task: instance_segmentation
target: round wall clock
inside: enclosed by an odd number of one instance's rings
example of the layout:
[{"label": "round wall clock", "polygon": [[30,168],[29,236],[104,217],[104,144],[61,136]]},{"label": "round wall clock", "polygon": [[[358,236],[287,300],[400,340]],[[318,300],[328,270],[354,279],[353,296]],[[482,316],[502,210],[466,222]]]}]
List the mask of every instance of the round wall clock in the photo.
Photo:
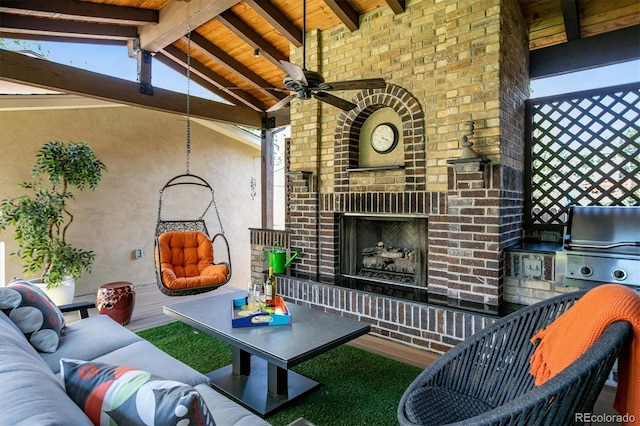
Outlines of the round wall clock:
[{"label": "round wall clock", "polygon": [[372,132],[370,138],[370,143],[373,149],[377,152],[383,154],[391,152],[396,146],[398,142],[399,133],[395,125],[391,123],[382,123],[375,127]]}]

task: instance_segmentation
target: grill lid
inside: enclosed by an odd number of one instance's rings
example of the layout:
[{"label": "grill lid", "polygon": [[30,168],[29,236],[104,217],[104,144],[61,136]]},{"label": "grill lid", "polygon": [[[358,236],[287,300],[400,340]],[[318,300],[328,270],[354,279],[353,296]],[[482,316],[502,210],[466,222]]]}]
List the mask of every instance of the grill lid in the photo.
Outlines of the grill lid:
[{"label": "grill lid", "polygon": [[565,250],[602,250],[613,253],[640,255],[640,206],[570,206],[564,245]]}]

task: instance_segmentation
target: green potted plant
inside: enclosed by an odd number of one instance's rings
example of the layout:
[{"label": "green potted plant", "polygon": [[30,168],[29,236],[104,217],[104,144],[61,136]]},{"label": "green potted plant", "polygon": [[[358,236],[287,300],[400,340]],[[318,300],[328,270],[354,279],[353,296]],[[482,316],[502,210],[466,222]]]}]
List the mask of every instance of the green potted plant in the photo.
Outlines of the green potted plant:
[{"label": "green potted plant", "polygon": [[50,140],[38,151],[32,173],[34,178],[33,182],[23,182],[18,185],[27,190],[27,194],[5,199],[0,203],[0,230],[4,230],[8,225],[15,228],[13,235],[19,249],[12,255],[17,255],[23,263],[23,270],[26,275],[40,274],[40,282],[46,285],[46,290],[52,290],[64,285],[67,289],[66,301],[54,295],[53,300],[58,304],[72,303],[75,289],[75,279],[80,277],[84,271],[90,271],[95,255],[93,251],[76,248],[69,244],[66,239],[68,229],[74,218],[68,209],[68,201],[74,198],[71,188],[82,190],[88,188],[94,190],[102,178],[102,173],[106,168],[103,162],[97,158],[89,145],[85,141],[65,143]]}]

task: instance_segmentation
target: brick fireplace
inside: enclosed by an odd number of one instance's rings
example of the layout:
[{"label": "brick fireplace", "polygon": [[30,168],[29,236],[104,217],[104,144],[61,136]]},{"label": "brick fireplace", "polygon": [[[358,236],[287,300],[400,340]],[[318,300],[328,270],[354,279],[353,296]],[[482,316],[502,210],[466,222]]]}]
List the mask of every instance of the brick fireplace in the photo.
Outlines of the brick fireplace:
[{"label": "brick fireplace", "polygon": [[[342,272],[341,235],[341,219],[346,215],[401,217],[421,217],[427,221],[425,237],[427,241],[426,260],[423,264],[428,283],[427,292],[434,300],[452,299],[498,307],[501,301],[501,284],[502,264],[500,247],[518,237],[518,225],[504,226],[508,221],[517,218],[505,215],[512,206],[500,199],[500,190],[491,186],[500,182],[501,166],[493,166],[484,158],[453,164],[449,167],[447,191],[426,191],[426,153],[424,116],[417,99],[400,87],[389,85],[383,90],[365,90],[356,95],[358,108],[340,115],[335,133],[332,192],[320,193],[317,187],[318,181],[311,170],[290,174],[289,226],[291,231],[290,244],[307,255],[293,265],[292,272],[295,276],[340,285]],[[360,130],[370,113],[381,107],[394,108],[402,121],[404,149],[403,164],[377,168],[359,167]]]},{"label": "brick fireplace", "polygon": [[[251,233],[253,275],[261,277],[267,265],[261,259],[262,250],[277,241],[292,249],[300,249],[303,254],[292,263],[287,274],[278,277],[279,292],[289,301],[370,322],[372,334],[442,353],[495,320],[501,308],[497,294],[502,282],[502,252],[497,250],[500,245],[498,240],[499,218],[492,215],[502,211],[498,197],[499,191],[485,187],[500,171],[482,159],[474,162],[451,165],[452,190],[445,193],[411,192],[350,192],[319,195],[315,189],[314,179],[307,173],[290,174],[291,201],[289,206],[293,220],[288,231],[253,229]],[[402,285],[384,279],[374,280],[345,277],[341,248],[342,221],[345,217],[383,219],[420,218],[426,221],[426,262],[422,265],[426,280],[426,288]],[[317,240],[320,249],[312,247]],[[312,206],[320,206],[320,210],[314,210]]]},{"label": "brick fireplace", "polygon": [[[516,0],[488,0],[481,2],[410,2],[404,14],[396,16],[386,7],[366,15],[356,33],[341,27],[326,33],[315,31],[307,35],[307,68],[320,71],[327,81],[384,76],[387,88],[340,93],[358,106],[347,113],[315,101],[291,102],[292,134],[287,157],[288,231],[252,230],[253,274],[260,274],[265,265],[260,260],[260,250],[276,241],[287,241],[287,247],[302,251],[286,275],[278,277],[280,291],[288,300],[371,322],[373,334],[442,352],[493,321],[503,302],[504,249],[518,242],[522,233],[524,141],[524,101],[528,96],[528,51],[526,27]],[[344,221],[345,217],[379,218],[419,218],[424,221],[423,250],[419,274],[427,285],[418,292],[381,291],[355,283],[344,256]],[[367,125],[382,111],[393,115],[401,131],[398,155],[370,165],[362,135]],[[479,158],[460,160],[460,140],[468,120],[473,120],[477,128],[471,138]],[[292,60],[300,57],[301,49],[292,49]],[[409,287],[421,287],[420,280]]]},{"label": "brick fireplace", "polygon": [[339,286],[344,281],[366,281],[370,288],[375,285],[382,289],[389,288],[404,288],[409,294],[405,296],[397,291],[393,293],[402,298],[407,298],[412,290],[427,290],[427,268],[426,264],[427,252],[427,219],[419,216],[373,215],[355,215],[345,214],[340,216],[339,238],[340,272]]}]

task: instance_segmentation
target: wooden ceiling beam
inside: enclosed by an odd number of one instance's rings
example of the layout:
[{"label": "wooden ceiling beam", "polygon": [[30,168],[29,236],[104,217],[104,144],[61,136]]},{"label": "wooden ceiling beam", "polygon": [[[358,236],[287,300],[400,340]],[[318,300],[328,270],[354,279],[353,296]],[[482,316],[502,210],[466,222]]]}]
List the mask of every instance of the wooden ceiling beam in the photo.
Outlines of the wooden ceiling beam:
[{"label": "wooden ceiling beam", "polygon": [[288,58],[250,27],[236,16],[232,11],[225,11],[216,18],[219,21],[227,28],[246,43],[254,49],[259,49],[261,55],[280,68],[283,69],[280,60],[288,60]]},{"label": "wooden ceiling beam", "polygon": [[6,33],[43,36],[50,37],[63,37],[87,39],[102,39],[126,41],[137,37],[137,28],[117,25],[107,25],[84,22],[66,21],[61,21],[28,16],[12,15],[4,13],[0,13],[0,33]]},{"label": "wooden ceiling beam", "polygon": [[246,3],[258,14],[279,32],[285,38],[296,47],[302,47],[302,31],[292,22],[278,9],[270,2],[268,1],[245,0]]},{"label": "wooden ceiling beam", "polygon": [[324,2],[351,32],[356,31],[359,27],[359,14],[350,6],[348,2],[344,1],[334,0],[323,0]]},{"label": "wooden ceiling beam", "polygon": [[530,56],[529,74],[531,79],[547,77],[609,65],[634,60],[640,59],[640,51],[638,47],[640,43],[640,25],[635,26],[593,36],[582,38],[569,42],[531,51]]},{"label": "wooden ceiling beam", "polygon": [[194,30],[209,21],[213,19],[221,13],[238,3],[240,0],[195,0],[193,1],[173,1],[160,11],[159,21],[157,25],[147,25],[140,28],[140,48],[151,52],[156,52],[178,40],[191,30]]},{"label": "wooden ceiling beam", "polygon": [[389,6],[395,15],[398,15],[405,12],[406,8],[405,0],[386,0],[387,5]]},{"label": "wooden ceiling beam", "polygon": [[[217,86],[213,84],[208,80],[201,77],[199,72],[196,71],[194,65],[195,61],[191,61],[191,69],[189,78],[193,82],[197,83],[206,89],[216,93],[214,94],[222,101],[227,102],[230,104],[234,105],[238,102],[235,100],[231,100],[230,97],[225,94],[220,94]],[[186,65],[172,56],[164,49],[156,53],[154,59],[162,63],[166,66],[172,69],[181,75],[186,77]],[[254,110],[259,111],[259,109],[255,109]]]},{"label": "wooden ceiling beam", "polygon": [[[97,99],[171,113],[186,114],[185,94],[157,88],[152,96],[141,94],[138,83],[47,61],[33,58],[12,51],[0,50],[0,79],[34,86],[61,92],[79,95]],[[190,114],[194,117],[258,128],[262,127],[262,119],[266,115],[245,107],[228,105],[192,96],[190,100]]]},{"label": "wooden ceiling beam", "polygon": [[560,0],[563,19],[565,28],[566,36],[568,41],[576,40],[581,38],[581,31],[580,26],[578,5],[576,0]]},{"label": "wooden ceiling beam", "polygon": [[[250,85],[276,101],[282,100],[283,96],[278,96],[273,90],[259,90],[265,87],[272,87],[272,84],[265,80],[254,72],[205,38],[194,31],[191,35],[191,42],[192,46],[196,46],[201,53],[211,59],[218,63],[230,72]],[[188,43],[186,36],[183,42]]]},{"label": "wooden ceiling beam", "polygon": [[105,24],[113,24],[129,26],[138,26],[157,23],[159,14],[156,10],[91,3],[74,0],[59,0],[55,1],[45,0],[18,1],[14,0],[3,0],[0,4],[0,12],[9,14],[64,20],[86,21]]},{"label": "wooden ceiling beam", "polygon": [[[191,59],[190,63],[191,67],[191,75],[192,79],[228,102],[235,104],[239,102],[256,111],[263,111],[267,108],[259,101],[246,92],[226,89],[226,87],[233,86],[233,84],[204,65],[197,61]],[[164,64],[182,74],[186,75],[187,61],[187,56],[183,51],[173,46],[168,46],[156,54],[155,58]]]},{"label": "wooden ceiling beam", "polygon": [[94,39],[88,39],[73,37],[69,37],[50,35],[29,34],[13,32],[14,31],[3,31],[0,26],[0,38],[27,40],[32,40],[38,42],[48,41],[51,42],[63,42],[83,44],[104,45],[109,45],[126,46],[128,40]]}]

